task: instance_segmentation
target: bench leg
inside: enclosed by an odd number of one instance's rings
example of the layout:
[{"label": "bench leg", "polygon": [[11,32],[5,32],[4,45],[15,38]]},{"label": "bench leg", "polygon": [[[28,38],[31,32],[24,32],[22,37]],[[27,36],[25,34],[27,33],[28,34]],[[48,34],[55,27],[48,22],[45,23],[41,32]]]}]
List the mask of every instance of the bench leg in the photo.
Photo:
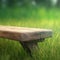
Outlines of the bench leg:
[{"label": "bench leg", "polygon": [[[27,42],[20,42],[23,47],[24,48],[26,52],[30,54],[31,57],[32,55],[33,51],[35,54],[38,50],[39,52],[38,44],[37,44],[39,41],[38,42],[36,41],[31,41]],[[40,39],[40,43],[41,42],[45,40],[44,39]]]},{"label": "bench leg", "polygon": [[31,57],[32,55],[32,53],[33,51],[38,49],[37,42],[20,42],[25,50],[26,50],[27,54],[28,52]]}]

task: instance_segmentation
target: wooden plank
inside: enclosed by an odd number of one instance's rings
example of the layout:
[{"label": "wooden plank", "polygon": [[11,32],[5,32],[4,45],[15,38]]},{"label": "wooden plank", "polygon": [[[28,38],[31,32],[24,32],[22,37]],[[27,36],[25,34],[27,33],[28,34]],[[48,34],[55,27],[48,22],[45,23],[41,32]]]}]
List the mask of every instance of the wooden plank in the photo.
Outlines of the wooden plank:
[{"label": "wooden plank", "polygon": [[8,38],[9,39],[21,41],[26,42],[26,41],[29,42],[27,41],[37,40],[38,42],[39,39],[51,37],[52,35],[52,30],[48,29],[44,29],[34,28],[23,27],[19,27],[9,26],[0,26],[0,37],[4,38]]}]

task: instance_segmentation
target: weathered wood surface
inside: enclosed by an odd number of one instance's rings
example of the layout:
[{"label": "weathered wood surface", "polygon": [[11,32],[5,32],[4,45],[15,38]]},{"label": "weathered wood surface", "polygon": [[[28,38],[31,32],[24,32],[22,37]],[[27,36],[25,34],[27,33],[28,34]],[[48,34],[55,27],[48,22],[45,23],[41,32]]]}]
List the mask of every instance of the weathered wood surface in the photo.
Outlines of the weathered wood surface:
[{"label": "weathered wood surface", "polygon": [[14,40],[23,41],[27,41],[38,40],[43,38],[47,38],[52,36],[52,31],[48,29],[43,29],[33,28],[21,27],[8,26],[0,26],[0,37],[5,38],[6,38]]}]

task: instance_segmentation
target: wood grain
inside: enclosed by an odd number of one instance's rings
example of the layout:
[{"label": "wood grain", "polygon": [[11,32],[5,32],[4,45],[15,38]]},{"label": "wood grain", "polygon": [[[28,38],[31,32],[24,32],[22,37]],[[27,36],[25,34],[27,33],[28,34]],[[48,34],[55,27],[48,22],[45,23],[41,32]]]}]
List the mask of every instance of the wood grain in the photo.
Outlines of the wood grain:
[{"label": "wood grain", "polygon": [[48,29],[44,29],[34,28],[22,27],[9,26],[0,26],[0,37],[2,38],[6,38],[14,40],[22,41],[26,42],[24,41],[28,41],[37,40],[38,42],[39,39],[51,37],[52,35],[52,30]]}]

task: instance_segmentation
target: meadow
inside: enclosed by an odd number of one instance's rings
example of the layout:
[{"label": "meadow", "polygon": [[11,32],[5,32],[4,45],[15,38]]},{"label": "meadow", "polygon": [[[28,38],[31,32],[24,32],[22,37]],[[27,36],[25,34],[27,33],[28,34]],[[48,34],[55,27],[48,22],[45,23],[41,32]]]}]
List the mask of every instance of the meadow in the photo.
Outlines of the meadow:
[{"label": "meadow", "polygon": [[33,57],[34,58],[32,58],[25,52],[23,48],[19,42],[6,39],[2,38],[0,38],[0,60],[34,60],[32,59],[36,60],[60,60],[60,36],[59,38],[60,34],[60,26],[59,28],[60,24],[60,10],[59,12],[60,9],[58,8],[49,8],[51,9],[46,8],[42,7],[44,8],[39,7],[41,8],[36,8],[38,9],[34,8],[29,8],[31,9],[27,8],[29,9],[22,8],[18,9],[19,8],[14,9],[16,8],[12,9],[2,9],[4,10],[0,9],[0,25],[16,26],[25,27],[30,27],[41,28],[48,29],[52,29],[53,33],[53,36],[50,38],[45,39],[43,42],[39,42],[38,44],[39,50],[34,53],[32,53]]}]

